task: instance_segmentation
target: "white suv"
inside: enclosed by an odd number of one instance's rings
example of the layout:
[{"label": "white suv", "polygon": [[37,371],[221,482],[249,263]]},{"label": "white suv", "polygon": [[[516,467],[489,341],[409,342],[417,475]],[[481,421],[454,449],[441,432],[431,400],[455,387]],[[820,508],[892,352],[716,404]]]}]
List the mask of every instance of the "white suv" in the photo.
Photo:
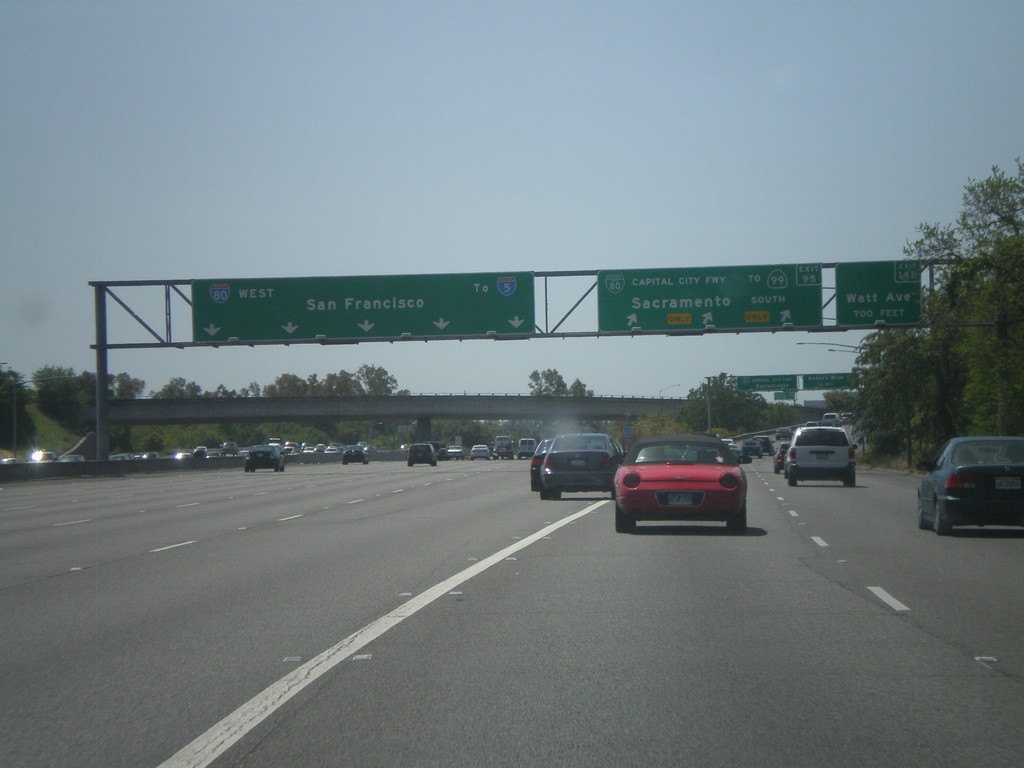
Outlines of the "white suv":
[{"label": "white suv", "polygon": [[855,486],[855,458],[856,444],[852,444],[845,430],[841,427],[816,426],[799,428],[792,440],[785,462],[787,479],[790,486],[796,486],[798,481],[816,479],[841,480],[846,487]]}]

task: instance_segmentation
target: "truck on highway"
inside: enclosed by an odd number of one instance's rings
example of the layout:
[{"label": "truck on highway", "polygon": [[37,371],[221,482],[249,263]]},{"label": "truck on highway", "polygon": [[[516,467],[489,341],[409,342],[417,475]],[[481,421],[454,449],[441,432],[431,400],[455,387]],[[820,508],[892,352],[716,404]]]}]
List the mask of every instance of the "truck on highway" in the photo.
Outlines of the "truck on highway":
[{"label": "truck on highway", "polygon": [[495,458],[504,459],[511,459],[515,458],[515,451],[512,437],[508,435],[500,435],[495,437],[493,448],[493,453]]}]

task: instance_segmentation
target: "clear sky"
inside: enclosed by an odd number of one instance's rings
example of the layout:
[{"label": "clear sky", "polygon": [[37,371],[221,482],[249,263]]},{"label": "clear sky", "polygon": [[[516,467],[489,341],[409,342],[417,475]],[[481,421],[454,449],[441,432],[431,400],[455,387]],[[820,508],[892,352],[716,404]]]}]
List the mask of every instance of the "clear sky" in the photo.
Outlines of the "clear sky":
[{"label": "clear sky", "polygon": [[[95,371],[92,281],[621,269],[897,260],[920,222],[955,222],[964,185],[1024,155],[1024,6],[1020,0],[758,0],[706,2],[269,1],[0,1],[0,360],[27,376],[46,364]],[[849,371],[854,355],[828,351],[828,344],[855,345],[864,335],[852,333],[485,341],[110,352],[109,370],[144,379],[148,392],[179,376],[210,389],[271,383],[280,373],[319,376],[368,364],[384,367],[413,392],[527,392],[530,371],[552,368],[603,395],[683,395],[709,376]],[[162,292],[122,294],[157,331],[164,325]],[[111,342],[151,340],[110,303]],[[561,281],[549,314],[558,318],[584,293],[587,281]],[[596,330],[597,306],[591,297],[580,307],[568,330]],[[189,314],[178,309],[174,338],[191,340]]]}]

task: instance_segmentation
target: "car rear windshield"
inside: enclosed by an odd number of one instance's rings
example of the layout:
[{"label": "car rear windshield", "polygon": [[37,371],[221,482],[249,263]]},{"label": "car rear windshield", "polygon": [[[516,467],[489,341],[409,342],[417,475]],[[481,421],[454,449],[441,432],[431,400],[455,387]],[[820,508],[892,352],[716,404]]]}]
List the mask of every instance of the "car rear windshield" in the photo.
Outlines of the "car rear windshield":
[{"label": "car rear windshield", "polygon": [[602,436],[586,435],[569,435],[556,438],[552,450],[561,451],[610,451],[610,447],[607,439]]},{"label": "car rear windshield", "polygon": [[840,429],[806,429],[799,432],[795,441],[796,446],[814,445],[829,446],[849,446],[849,441],[844,430]]},{"label": "car rear windshield", "polygon": [[724,464],[735,464],[735,460],[727,448],[711,446],[701,443],[674,443],[655,444],[639,447],[633,460],[632,464],[673,463]]}]

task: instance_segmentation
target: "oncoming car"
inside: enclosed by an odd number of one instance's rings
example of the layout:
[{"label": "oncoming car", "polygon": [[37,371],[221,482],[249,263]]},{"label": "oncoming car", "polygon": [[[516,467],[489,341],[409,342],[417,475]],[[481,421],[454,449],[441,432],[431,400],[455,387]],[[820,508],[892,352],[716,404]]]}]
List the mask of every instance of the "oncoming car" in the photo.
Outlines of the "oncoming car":
[{"label": "oncoming car", "polygon": [[272,469],[276,472],[283,472],[285,468],[284,456],[279,445],[259,445],[250,447],[244,463],[244,472],[253,472],[257,469]]},{"label": "oncoming car", "polygon": [[615,531],[621,533],[634,531],[638,521],[724,521],[730,531],[743,532],[747,527],[747,479],[740,465],[753,462],[750,456],[742,455],[737,459],[727,445],[715,437],[704,435],[671,435],[641,439],[636,442],[615,473],[613,495],[615,499]]},{"label": "oncoming car", "polygon": [[917,517],[919,529],[931,529],[940,535],[950,535],[954,526],[967,525],[995,525],[1024,526],[1024,437],[980,437],[954,437],[944,445],[933,460],[920,463],[917,468],[926,472],[917,489]]}]

